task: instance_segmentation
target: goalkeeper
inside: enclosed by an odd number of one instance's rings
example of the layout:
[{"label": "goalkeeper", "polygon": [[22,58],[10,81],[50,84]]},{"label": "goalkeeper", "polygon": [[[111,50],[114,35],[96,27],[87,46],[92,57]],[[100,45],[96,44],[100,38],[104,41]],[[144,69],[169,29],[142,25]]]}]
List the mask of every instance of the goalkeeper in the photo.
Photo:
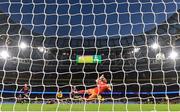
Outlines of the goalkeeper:
[{"label": "goalkeeper", "polygon": [[104,92],[107,91],[111,91],[111,87],[107,84],[107,81],[105,77],[103,76],[105,75],[101,75],[100,77],[96,79],[96,83],[97,87],[85,90],[74,91],[75,94],[87,94],[90,96],[84,100],[89,101],[97,99],[98,95],[99,95]]}]

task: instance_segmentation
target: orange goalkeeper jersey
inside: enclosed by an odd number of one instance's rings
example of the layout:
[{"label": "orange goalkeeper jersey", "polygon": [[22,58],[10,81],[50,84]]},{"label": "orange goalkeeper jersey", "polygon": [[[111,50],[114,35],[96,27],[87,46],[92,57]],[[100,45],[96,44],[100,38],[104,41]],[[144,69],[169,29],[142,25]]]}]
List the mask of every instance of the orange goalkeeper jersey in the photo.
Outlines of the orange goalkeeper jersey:
[{"label": "orange goalkeeper jersey", "polygon": [[92,89],[90,89],[88,90],[89,94],[93,94],[98,95],[105,91],[109,90],[109,88],[110,88],[108,84],[100,80],[98,80],[97,83],[97,87],[96,87]]}]

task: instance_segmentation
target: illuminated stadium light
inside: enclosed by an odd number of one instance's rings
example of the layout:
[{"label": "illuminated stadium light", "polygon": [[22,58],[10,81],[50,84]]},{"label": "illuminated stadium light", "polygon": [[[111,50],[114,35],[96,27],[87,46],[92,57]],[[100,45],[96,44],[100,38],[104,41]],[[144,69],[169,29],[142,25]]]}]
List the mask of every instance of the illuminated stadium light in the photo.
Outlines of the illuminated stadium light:
[{"label": "illuminated stadium light", "polygon": [[132,53],[136,53],[139,52],[140,48],[134,48],[134,51],[133,49]]},{"label": "illuminated stadium light", "polygon": [[176,51],[172,51],[169,56],[170,59],[176,59],[178,57],[178,53]]},{"label": "illuminated stadium light", "polygon": [[151,45],[152,48],[156,50],[157,49],[160,47],[158,43],[155,43]]},{"label": "illuminated stadium light", "polygon": [[10,57],[9,53],[8,52],[4,50],[4,51],[1,52],[0,55],[3,59],[6,59]]},{"label": "illuminated stadium light", "polygon": [[159,53],[156,54],[156,60],[165,60],[165,56],[164,53],[159,52]]},{"label": "illuminated stadium light", "polygon": [[28,47],[26,43],[22,42],[19,44],[19,48],[24,49],[26,49]]},{"label": "illuminated stadium light", "polygon": [[46,53],[47,52],[45,48],[43,47],[38,47],[38,50],[43,53]]}]

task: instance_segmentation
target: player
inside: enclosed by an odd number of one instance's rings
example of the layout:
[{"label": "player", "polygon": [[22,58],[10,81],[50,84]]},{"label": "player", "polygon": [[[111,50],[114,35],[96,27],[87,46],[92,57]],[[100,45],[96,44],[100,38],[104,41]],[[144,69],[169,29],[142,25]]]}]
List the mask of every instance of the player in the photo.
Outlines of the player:
[{"label": "player", "polygon": [[25,101],[29,98],[29,94],[28,96],[29,89],[27,84],[24,84],[24,87],[19,91],[24,93],[22,95],[23,101],[21,102],[25,103],[23,102],[27,102]]},{"label": "player", "polygon": [[105,75],[101,75],[100,77],[96,79],[96,83],[97,87],[85,90],[75,91],[74,92],[74,93],[79,94],[89,94],[89,97],[86,99],[84,100],[89,101],[97,99],[98,95],[99,95],[104,92],[107,91],[111,91],[111,87],[107,84],[107,81],[105,77],[103,76]]},{"label": "player", "polygon": [[63,97],[62,91],[59,91],[56,95],[57,98],[60,99]]}]

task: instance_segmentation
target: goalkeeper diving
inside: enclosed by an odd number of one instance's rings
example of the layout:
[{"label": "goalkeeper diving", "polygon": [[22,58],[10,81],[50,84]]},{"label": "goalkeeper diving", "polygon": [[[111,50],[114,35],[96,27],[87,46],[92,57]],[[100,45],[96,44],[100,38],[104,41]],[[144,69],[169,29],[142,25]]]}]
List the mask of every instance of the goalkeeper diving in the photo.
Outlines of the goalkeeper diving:
[{"label": "goalkeeper diving", "polygon": [[111,88],[109,84],[107,84],[107,79],[103,76],[105,75],[101,75],[100,77],[96,79],[96,87],[89,89],[85,90],[81,90],[77,91],[78,90],[73,91],[74,94],[88,94],[89,95],[88,98],[83,98],[85,99],[83,100],[90,101],[97,99],[99,95],[106,91],[111,91]]}]

